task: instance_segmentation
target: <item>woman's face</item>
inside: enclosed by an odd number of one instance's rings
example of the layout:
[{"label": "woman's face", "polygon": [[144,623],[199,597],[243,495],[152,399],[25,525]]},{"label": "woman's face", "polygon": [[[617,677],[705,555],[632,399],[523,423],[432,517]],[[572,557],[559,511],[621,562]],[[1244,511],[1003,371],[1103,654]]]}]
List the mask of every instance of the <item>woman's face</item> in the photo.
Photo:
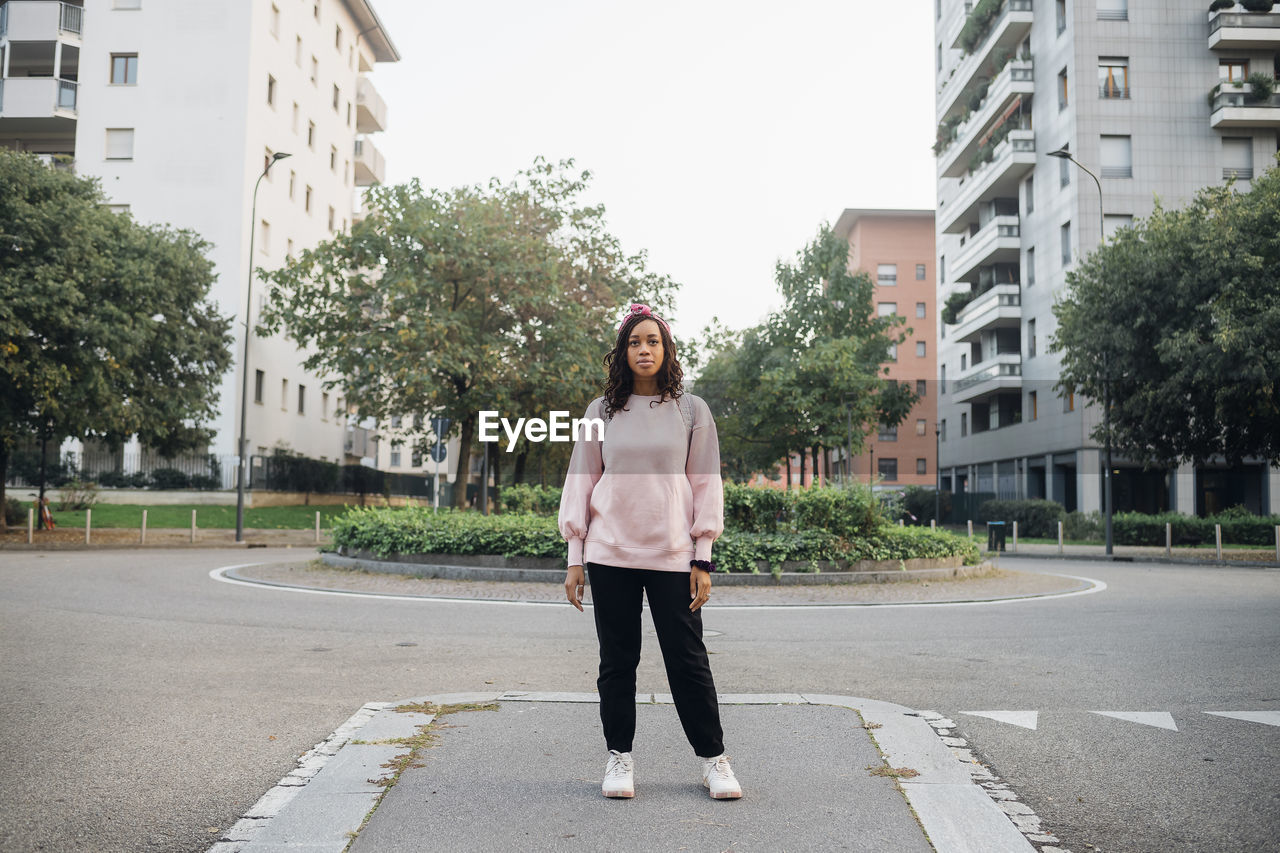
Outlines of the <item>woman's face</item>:
[{"label": "woman's face", "polygon": [[627,347],[627,362],[635,379],[647,379],[656,377],[663,363],[664,351],[659,327],[656,321],[648,319],[638,323],[631,329]]}]

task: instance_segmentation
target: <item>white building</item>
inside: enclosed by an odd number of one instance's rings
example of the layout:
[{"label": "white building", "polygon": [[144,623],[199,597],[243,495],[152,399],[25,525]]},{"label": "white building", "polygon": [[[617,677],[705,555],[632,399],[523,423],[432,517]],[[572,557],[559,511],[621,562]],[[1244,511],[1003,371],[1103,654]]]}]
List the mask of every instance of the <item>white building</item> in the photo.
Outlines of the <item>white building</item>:
[{"label": "white building", "polygon": [[[1108,233],[1152,212],[1156,196],[1168,209],[1185,205],[1200,188],[1234,177],[1243,183],[1272,164],[1279,144],[1280,98],[1255,99],[1243,79],[1254,73],[1280,77],[1280,11],[1249,13],[1239,6],[1210,12],[1201,0],[936,0],[936,49],[938,305],[966,301],[939,323],[942,486],[980,497],[1055,499],[1072,511],[1102,508],[1102,452],[1089,436],[1100,416],[1097,408],[1054,391],[1060,364],[1046,347],[1055,330],[1053,299],[1064,289],[1067,271]],[[1221,463],[1151,472],[1117,458],[1113,488],[1116,510],[1172,510],[1195,515],[1242,503],[1256,512],[1280,512],[1280,473],[1257,461],[1232,469]],[[1070,161],[1048,156],[1063,147],[1100,178],[1103,209],[1093,180]]]},{"label": "white building", "polygon": [[[358,209],[360,188],[383,181],[385,165],[369,135],[386,129],[386,108],[368,76],[378,62],[399,61],[398,53],[368,0],[228,0],[218,3],[165,0],[10,0],[0,5],[0,145],[38,153],[71,155],[78,174],[99,177],[112,205],[146,223],[166,223],[193,230],[210,242],[218,280],[211,295],[224,313],[235,317],[234,367],[223,378],[211,454],[237,453],[249,267],[278,268],[288,256],[349,228]],[[343,462],[345,442],[361,458],[377,455],[367,436],[348,431],[341,393],[322,390],[322,378],[301,368],[306,355],[287,339],[253,337],[249,342],[247,442],[251,454],[269,453],[278,443],[312,458]],[[260,184],[254,223],[250,217],[255,183],[274,152],[288,153]],[[256,325],[264,287],[255,281],[251,320]]]}]

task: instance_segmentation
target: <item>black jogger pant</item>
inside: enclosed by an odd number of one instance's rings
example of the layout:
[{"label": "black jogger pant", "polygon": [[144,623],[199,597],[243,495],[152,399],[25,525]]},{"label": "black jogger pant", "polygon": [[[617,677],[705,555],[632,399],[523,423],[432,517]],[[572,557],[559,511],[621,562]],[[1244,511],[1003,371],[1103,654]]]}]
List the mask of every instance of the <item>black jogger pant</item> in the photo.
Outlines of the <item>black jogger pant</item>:
[{"label": "black jogger pant", "polygon": [[690,613],[689,573],[624,568],[588,562],[587,568],[600,651],[598,686],[601,716],[607,747],[620,752],[631,752],[636,724],[636,674],[641,652],[642,594],[647,596],[677,712],[688,740],[698,756],[715,757],[724,752],[716,692],[703,639],[701,610]]}]

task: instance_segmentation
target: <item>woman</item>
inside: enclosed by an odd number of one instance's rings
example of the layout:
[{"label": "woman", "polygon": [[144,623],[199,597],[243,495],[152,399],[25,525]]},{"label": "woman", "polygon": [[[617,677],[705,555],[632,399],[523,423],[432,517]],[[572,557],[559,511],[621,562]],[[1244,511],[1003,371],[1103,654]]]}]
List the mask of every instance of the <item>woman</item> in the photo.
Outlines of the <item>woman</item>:
[{"label": "woman", "polygon": [[567,600],[581,611],[585,567],[590,579],[600,654],[598,686],[601,717],[609,755],[601,791],[606,797],[634,797],[632,746],[636,722],[636,672],[640,657],[642,595],[647,597],[679,719],[696,754],[702,758],[702,780],[714,799],[737,799],[742,792],[724,753],[716,693],[702,636],[701,610],[711,594],[711,545],[723,530],[723,495],[716,428],[710,410],[702,399],[682,392],[682,373],[667,324],[644,305],[632,304],[618,331],[615,347],[605,358],[608,378],[604,396],[590,403],[585,417],[605,420],[604,440],[578,440],[573,451],[559,513],[559,527],[568,544],[568,569],[565,585]]}]

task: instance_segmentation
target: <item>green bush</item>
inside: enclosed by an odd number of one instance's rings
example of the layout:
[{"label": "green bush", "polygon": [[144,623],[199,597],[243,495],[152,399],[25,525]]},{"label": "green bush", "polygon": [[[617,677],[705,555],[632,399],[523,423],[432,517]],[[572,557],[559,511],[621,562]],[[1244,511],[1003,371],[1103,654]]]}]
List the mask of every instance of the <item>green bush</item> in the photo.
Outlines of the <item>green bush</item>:
[{"label": "green bush", "polygon": [[789,492],[794,498],[794,531],[821,530],[848,539],[853,539],[867,535],[877,529],[882,520],[879,501],[868,486],[852,485],[845,487],[833,487],[811,488]]},{"label": "green bush", "polygon": [[965,54],[972,53],[989,35],[992,24],[1002,5],[1003,0],[978,0],[971,11],[962,29],[959,39],[962,50]]},{"label": "green bush", "polygon": [[132,488],[136,489],[147,488],[150,483],[149,476],[141,472],[135,472],[130,474],[114,471],[109,471],[96,475],[95,479],[100,486],[108,488]]},{"label": "green bush", "polygon": [[1209,7],[1209,11],[1215,11],[1223,9],[1229,9],[1235,5],[1235,0],[1213,0]]},{"label": "green bush", "polygon": [[173,468],[159,468],[152,471],[151,478],[155,488],[162,490],[171,490],[186,489],[190,487],[190,478],[180,470]]},{"label": "green bush", "polygon": [[221,488],[221,481],[212,476],[206,475],[192,475],[190,478],[190,488],[198,490],[217,490]]},{"label": "green bush", "polygon": [[508,513],[554,516],[558,515],[562,491],[561,487],[556,487],[526,484],[503,485],[500,493],[503,512]]},{"label": "green bush", "polygon": [[1100,513],[1096,511],[1088,514],[1077,511],[1066,514],[1064,522],[1064,539],[1078,541],[1097,541],[1103,536],[1103,527]]},{"label": "green bush", "polygon": [[1248,11],[1253,12],[1262,12],[1260,13],[1270,12],[1275,5],[1273,0],[1240,0],[1240,4]]},{"label": "green bush", "polygon": [[1057,537],[1057,523],[1065,520],[1066,513],[1061,505],[1053,501],[1038,500],[989,500],[980,505],[977,515],[979,521],[1003,521],[1007,523],[1018,522],[1020,536],[1033,537]]},{"label": "green bush", "polygon": [[5,522],[9,526],[25,524],[28,515],[27,508],[17,499],[6,496],[3,509]]},{"label": "green bush", "polygon": [[1269,100],[1275,89],[1275,79],[1270,75],[1260,72],[1255,72],[1248,76],[1247,81],[1251,87],[1252,97],[1254,101],[1264,101]]},{"label": "green bush", "polygon": [[[930,521],[935,519],[935,489],[931,487],[912,486],[905,487],[902,500],[903,510],[911,516],[905,519],[907,525],[928,525]],[[950,517],[952,506],[952,496],[950,491],[943,491],[938,502],[943,518]]]},{"label": "green bush", "polygon": [[759,533],[773,533],[780,529],[786,530],[790,528],[793,499],[790,492],[782,489],[750,487],[730,482],[724,482],[724,513],[726,530]]}]

